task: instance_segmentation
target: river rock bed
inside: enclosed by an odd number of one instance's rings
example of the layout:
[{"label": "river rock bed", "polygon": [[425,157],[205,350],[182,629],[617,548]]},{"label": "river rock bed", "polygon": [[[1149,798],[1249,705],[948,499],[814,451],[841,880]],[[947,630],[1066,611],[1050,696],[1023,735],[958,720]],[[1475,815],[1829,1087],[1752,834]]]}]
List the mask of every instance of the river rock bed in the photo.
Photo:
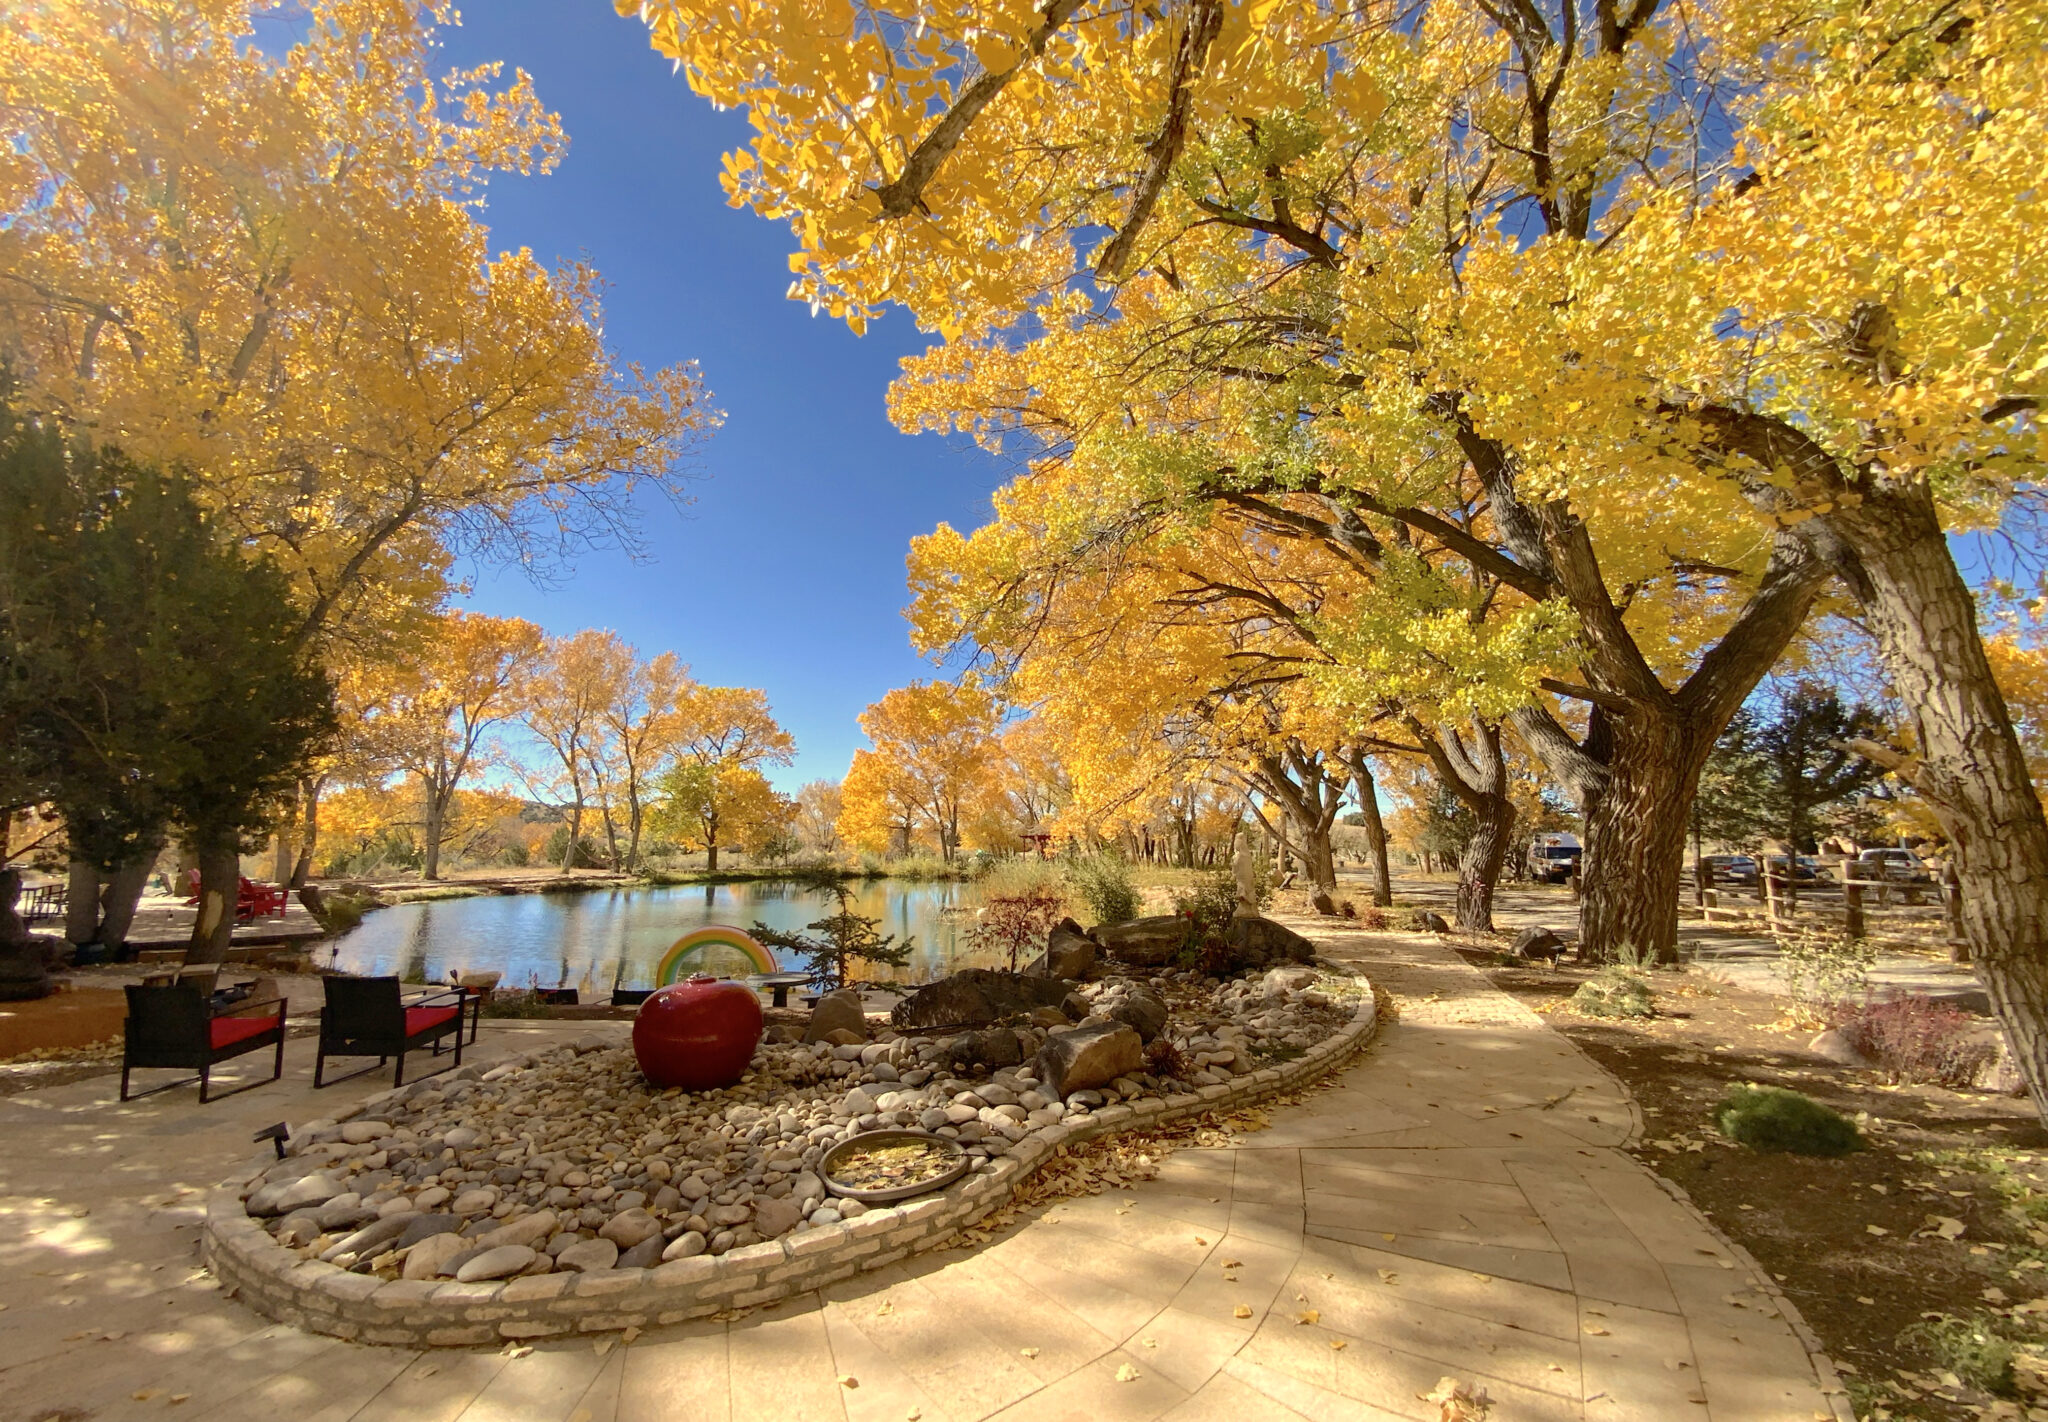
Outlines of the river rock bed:
[{"label": "river rock bed", "polygon": [[[309,1122],[292,1135],[290,1155],[252,1183],[244,1207],[296,1254],[385,1278],[486,1280],[541,1273],[640,1267],[729,1250],[865,1214],[862,1203],[828,1196],[816,1167],[827,1149],[853,1134],[892,1126],[922,1128],[956,1140],[981,1172],[1034,1132],[1120,1101],[1176,1095],[1296,1056],[1347,1025],[1367,987],[1362,977],[1292,965],[1224,983],[1183,971],[1081,984],[1063,1011],[1041,1007],[1028,1022],[955,1033],[902,1034],[869,1019],[870,1042],[765,1042],[741,1082],[724,1090],[694,1093],[649,1087],[628,1048],[586,1039],[480,1071],[470,1066],[373,1098],[355,1120]],[[1065,1067],[1049,1038],[1110,1039],[1129,1052],[1133,1032],[1146,1043],[1138,1067],[1059,1095],[1041,1074]]]}]

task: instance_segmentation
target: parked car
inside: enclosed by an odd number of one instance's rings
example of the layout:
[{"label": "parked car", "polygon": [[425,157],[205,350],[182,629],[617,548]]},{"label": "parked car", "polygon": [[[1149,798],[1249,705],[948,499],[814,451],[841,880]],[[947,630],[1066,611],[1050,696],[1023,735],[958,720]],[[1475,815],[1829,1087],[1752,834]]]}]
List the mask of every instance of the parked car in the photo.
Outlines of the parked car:
[{"label": "parked car", "polygon": [[1579,871],[1582,859],[1582,848],[1574,836],[1558,834],[1544,836],[1531,846],[1529,853],[1529,873],[1532,880],[1549,883],[1564,883]]},{"label": "parked car", "polygon": [[1815,882],[1820,876],[1817,861],[1808,856],[1793,856],[1776,855],[1768,857],[1765,862],[1768,868],[1781,876],[1790,871],[1795,881],[1801,883]]},{"label": "parked car", "polygon": [[1715,884],[1736,885],[1755,885],[1757,878],[1757,867],[1755,859],[1747,855],[1713,855],[1706,857],[1705,862]]},{"label": "parked car", "polygon": [[1879,881],[1895,884],[1932,885],[1936,878],[1926,864],[1910,849],[1888,847],[1864,850],[1855,860],[1856,876],[1864,881]]}]

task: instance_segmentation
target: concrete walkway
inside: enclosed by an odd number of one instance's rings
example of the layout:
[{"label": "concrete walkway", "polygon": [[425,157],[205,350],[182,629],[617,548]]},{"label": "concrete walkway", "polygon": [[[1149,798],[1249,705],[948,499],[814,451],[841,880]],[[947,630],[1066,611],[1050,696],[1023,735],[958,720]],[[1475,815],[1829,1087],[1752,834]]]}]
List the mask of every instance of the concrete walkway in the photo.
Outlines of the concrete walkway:
[{"label": "concrete walkway", "polygon": [[[1767,1282],[1617,1147],[1636,1127],[1628,1097],[1576,1049],[1431,940],[1318,930],[1329,954],[1357,961],[1400,1002],[1377,1045],[1332,1087],[1273,1114],[1273,1128],[1171,1156],[1156,1181],[1053,1205],[978,1251],[945,1250],[733,1322],[484,1352],[375,1350],[272,1325],[221,1296],[193,1261],[200,1189],[248,1153],[248,1131],[281,1115],[306,1118],[354,1088],[311,1094],[302,1075],[201,1110],[184,1091],[121,1109],[99,1082],[0,1100],[0,1422],[194,1417],[216,1422],[488,1422],[596,1422],[777,1419],[919,1422],[983,1418],[1438,1421],[1431,1393],[1445,1376],[1486,1388],[1493,1418],[1804,1422],[1850,1415],[1827,1395]],[[481,1045],[491,1057],[529,1048],[548,1024],[491,1023]]]}]

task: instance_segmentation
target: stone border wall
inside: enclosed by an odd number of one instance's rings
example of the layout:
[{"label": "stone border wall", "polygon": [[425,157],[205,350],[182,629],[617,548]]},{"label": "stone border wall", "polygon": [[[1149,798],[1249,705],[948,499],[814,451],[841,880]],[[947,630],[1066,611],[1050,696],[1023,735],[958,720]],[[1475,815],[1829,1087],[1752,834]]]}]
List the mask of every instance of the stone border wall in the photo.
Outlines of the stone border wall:
[{"label": "stone border wall", "polygon": [[1111,1106],[1026,1136],[985,1171],[976,1171],[945,1191],[717,1255],[702,1255],[649,1268],[547,1273],[499,1281],[385,1280],[301,1257],[278,1244],[242,1204],[246,1188],[270,1161],[257,1162],[247,1175],[211,1191],[202,1238],[203,1258],[229,1294],[276,1321],[364,1343],[409,1346],[458,1346],[677,1323],[728,1310],[762,1305],[841,1281],[935,1247],[1007,1202],[1056,1150],[1109,1132],[1158,1126],[1186,1117],[1233,1108],[1308,1084],[1343,1065],[1372,1037],[1377,1009],[1369,993],[1349,1024],[1296,1059],[1190,1093]]}]

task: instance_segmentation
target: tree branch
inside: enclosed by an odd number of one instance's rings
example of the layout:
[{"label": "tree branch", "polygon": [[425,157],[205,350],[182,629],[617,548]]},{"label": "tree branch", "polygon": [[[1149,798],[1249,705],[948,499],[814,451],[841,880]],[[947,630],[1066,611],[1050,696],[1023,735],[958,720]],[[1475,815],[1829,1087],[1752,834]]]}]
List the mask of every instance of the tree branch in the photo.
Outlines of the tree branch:
[{"label": "tree branch", "polygon": [[1040,13],[1041,22],[1026,39],[1026,54],[1007,70],[985,72],[967,85],[928,135],[914,149],[902,172],[895,179],[874,189],[880,201],[879,220],[895,220],[925,209],[922,194],[945,160],[960,143],[978,114],[1031,62],[1042,55],[1051,38],[1081,8],[1085,0],[1049,0]]},{"label": "tree branch", "polygon": [[1218,0],[1194,0],[1186,29],[1177,50],[1166,111],[1159,133],[1147,147],[1148,163],[1135,188],[1128,217],[1094,268],[1097,279],[1119,278],[1186,141],[1192,82],[1202,67],[1222,24],[1222,6]]}]

